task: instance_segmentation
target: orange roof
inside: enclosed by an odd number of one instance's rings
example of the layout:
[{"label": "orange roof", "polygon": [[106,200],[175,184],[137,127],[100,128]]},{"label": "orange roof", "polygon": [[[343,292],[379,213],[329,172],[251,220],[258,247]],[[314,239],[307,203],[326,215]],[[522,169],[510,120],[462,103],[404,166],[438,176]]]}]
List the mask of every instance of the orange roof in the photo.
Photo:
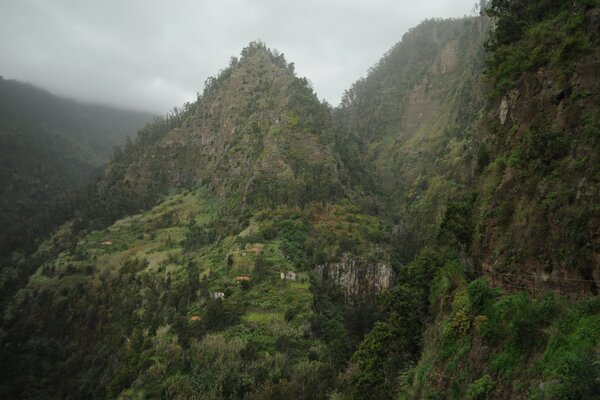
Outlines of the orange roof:
[{"label": "orange roof", "polygon": [[261,252],[261,248],[257,246],[253,246],[248,248],[247,247],[246,252],[257,254],[259,254]]},{"label": "orange roof", "polygon": [[246,275],[239,275],[241,276],[236,276],[234,279],[239,282],[240,281],[249,281],[251,279],[250,276]]},{"label": "orange roof", "polygon": [[195,316],[191,316],[190,320],[195,321],[199,321],[201,318],[199,316],[193,315]]}]

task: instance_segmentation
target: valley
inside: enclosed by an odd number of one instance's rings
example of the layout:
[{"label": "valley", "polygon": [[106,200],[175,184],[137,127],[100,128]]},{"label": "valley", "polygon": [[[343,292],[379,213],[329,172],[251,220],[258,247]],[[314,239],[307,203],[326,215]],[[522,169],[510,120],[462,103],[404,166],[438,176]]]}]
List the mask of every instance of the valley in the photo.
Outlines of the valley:
[{"label": "valley", "polygon": [[4,398],[236,399],[595,399],[600,391],[600,194],[599,153],[600,111],[600,5],[597,0],[524,2],[494,0],[483,3],[480,16],[426,20],[406,33],[367,73],[346,91],[338,108],[320,100],[307,79],[297,76],[293,62],[261,41],[253,41],[208,81],[196,100],[140,128],[136,138],[116,150],[97,178],[71,192],[70,211],[60,215],[50,206],[55,222],[1,258],[0,393]]}]

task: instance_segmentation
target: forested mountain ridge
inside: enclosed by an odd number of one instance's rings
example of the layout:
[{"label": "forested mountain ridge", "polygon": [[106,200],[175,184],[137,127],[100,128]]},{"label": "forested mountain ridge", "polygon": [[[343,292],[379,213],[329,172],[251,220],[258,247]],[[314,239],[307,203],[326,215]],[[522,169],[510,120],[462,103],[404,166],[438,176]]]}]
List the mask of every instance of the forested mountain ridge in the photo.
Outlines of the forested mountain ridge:
[{"label": "forested mountain ridge", "polygon": [[347,142],[346,147],[355,150],[341,153],[364,167],[384,204],[383,211],[394,219],[400,242],[406,246],[406,261],[413,260],[414,251],[434,238],[447,202],[465,194],[473,180],[475,145],[472,132],[485,100],[481,78],[484,68],[484,43],[490,23],[489,18],[481,17],[447,20],[429,20],[410,30],[370,71],[367,77],[356,82],[345,94],[335,116],[339,134]]},{"label": "forested mountain ridge", "polygon": [[352,200],[353,188],[342,185],[339,173],[343,168],[333,150],[335,140],[329,107],[319,101],[305,79],[297,78],[284,57],[260,43],[252,43],[218,77],[209,80],[199,100],[140,130],[137,140],[116,153],[78,217],[64,225],[35,252],[29,261],[38,267],[26,286],[7,304],[3,326],[3,376],[15,383],[5,384],[10,395],[107,398],[152,397],[211,398],[236,397],[324,397],[334,377],[378,315],[374,307],[376,295],[393,284],[388,225],[375,216],[365,214]]},{"label": "forested mountain ridge", "polygon": [[[495,1],[483,4],[489,17],[426,21],[407,34],[364,79],[355,84],[335,111],[319,101],[306,80],[297,78],[284,56],[254,41],[215,78],[209,79],[199,100],[144,128],[134,143],[117,152],[76,218],[65,223],[25,261],[36,269],[26,285],[5,303],[0,333],[1,393],[10,398],[47,398],[442,399],[595,399],[600,391],[600,301],[594,290],[598,260],[598,43],[599,1]],[[577,185],[569,187],[571,175],[579,177]]]},{"label": "forested mountain ridge", "polygon": [[109,160],[115,147],[123,145],[127,137],[131,136],[154,117],[150,113],[121,110],[103,106],[84,104],[58,97],[28,84],[0,77],[0,185],[1,189],[0,196],[0,254],[6,256],[14,249],[28,244],[47,227],[53,226],[47,217],[53,212],[53,205],[66,200],[65,193],[92,182],[92,178],[101,166]]},{"label": "forested mountain ridge", "polygon": [[328,108],[319,102],[306,80],[295,77],[292,64],[287,64],[282,54],[268,50],[262,43],[251,43],[242,53],[240,60],[233,58],[229,66],[216,77],[208,80],[202,96],[184,112],[181,127],[167,133],[150,144],[146,140],[137,147],[133,147],[108,167],[103,185],[108,188],[112,185],[131,187],[132,192],[140,196],[150,193],[162,193],[171,188],[189,187],[202,183],[206,184],[217,193],[242,201],[244,205],[259,204],[301,205],[314,200],[331,200],[340,196],[342,191],[337,174],[337,161],[332,149],[333,129]]},{"label": "forested mountain ridge", "polygon": [[57,136],[69,141],[76,150],[73,156],[94,166],[99,166],[110,160],[115,147],[123,145],[127,137],[131,137],[148,122],[152,120],[153,114],[146,112],[119,109],[107,106],[81,103],[60,97],[26,83],[14,80],[1,78],[0,83],[0,108],[5,119],[13,118],[36,129],[37,135]]}]

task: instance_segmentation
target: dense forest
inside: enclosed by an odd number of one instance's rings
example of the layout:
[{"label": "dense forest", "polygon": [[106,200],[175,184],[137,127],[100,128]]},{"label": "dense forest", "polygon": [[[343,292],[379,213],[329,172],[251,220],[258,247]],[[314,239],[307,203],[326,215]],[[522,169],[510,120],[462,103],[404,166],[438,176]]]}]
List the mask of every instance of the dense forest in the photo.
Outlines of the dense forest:
[{"label": "dense forest", "polygon": [[0,188],[0,256],[8,255],[13,251],[25,248],[30,251],[38,238],[68,218],[69,203],[78,201],[69,193],[92,182],[95,176],[110,159],[115,148],[122,145],[147,123],[154,118],[152,114],[81,103],[58,97],[26,83],[0,77]]},{"label": "dense forest", "polygon": [[[46,181],[51,190],[65,191],[64,182],[35,171],[66,170],[58,176],[69,181],[69,211],[29,194],[26,201],[52,217],[47,229],[19,235],[20,247],[6,247],[0,259],[0,393],[3,398],[236,399],[600,399],[600,159],[600,4],[599,0],[482,1],[479,17],[426,20],[405,34],[364,77],[351,86],[336,109],[319,100],[307,79],[296,76],[293,63],[261,42],[252,42],[215,77],[208,79],[198,99],[139,129],[137,137],[116,151],[94,181],[79,164],[91,159],[90,171],[106,160],[108,147],[119,143],[120,135],[97,115],[55,126],[63,106],[16,115],[14,109],[33,110],[50,95],[3,79],[0,83],[23,96],[1,96],[2,138],[23,154],[15,159],[0,146],[3,179],[21,181],[3,186],[34,189]],[[114,134],[99,148],[80,128]],[[15,209],[10,218],[29,219],[26,211]],[[24,161],[33,156],[42,165]]]}]

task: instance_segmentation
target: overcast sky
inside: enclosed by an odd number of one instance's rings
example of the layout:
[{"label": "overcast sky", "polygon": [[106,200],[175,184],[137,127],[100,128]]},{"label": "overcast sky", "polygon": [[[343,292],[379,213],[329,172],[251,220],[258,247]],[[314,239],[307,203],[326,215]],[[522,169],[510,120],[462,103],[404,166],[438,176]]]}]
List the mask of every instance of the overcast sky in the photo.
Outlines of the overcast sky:
[{"label": "overcast sky", "polygon": [[458,17],[471,14],[475,0],[170,0],[0,0],[0,75],[33,83],[54,93],[78,99],[162,113],[195,98],[196,92],[201,92],[206,78],[217,73],[251,41],[258,39],[285,54],[287,61],[295,63],[297,75],[308,77],[320,98],[336,106],[344,90],[360,77],[409,29],[425,19],[435,17]]}]

